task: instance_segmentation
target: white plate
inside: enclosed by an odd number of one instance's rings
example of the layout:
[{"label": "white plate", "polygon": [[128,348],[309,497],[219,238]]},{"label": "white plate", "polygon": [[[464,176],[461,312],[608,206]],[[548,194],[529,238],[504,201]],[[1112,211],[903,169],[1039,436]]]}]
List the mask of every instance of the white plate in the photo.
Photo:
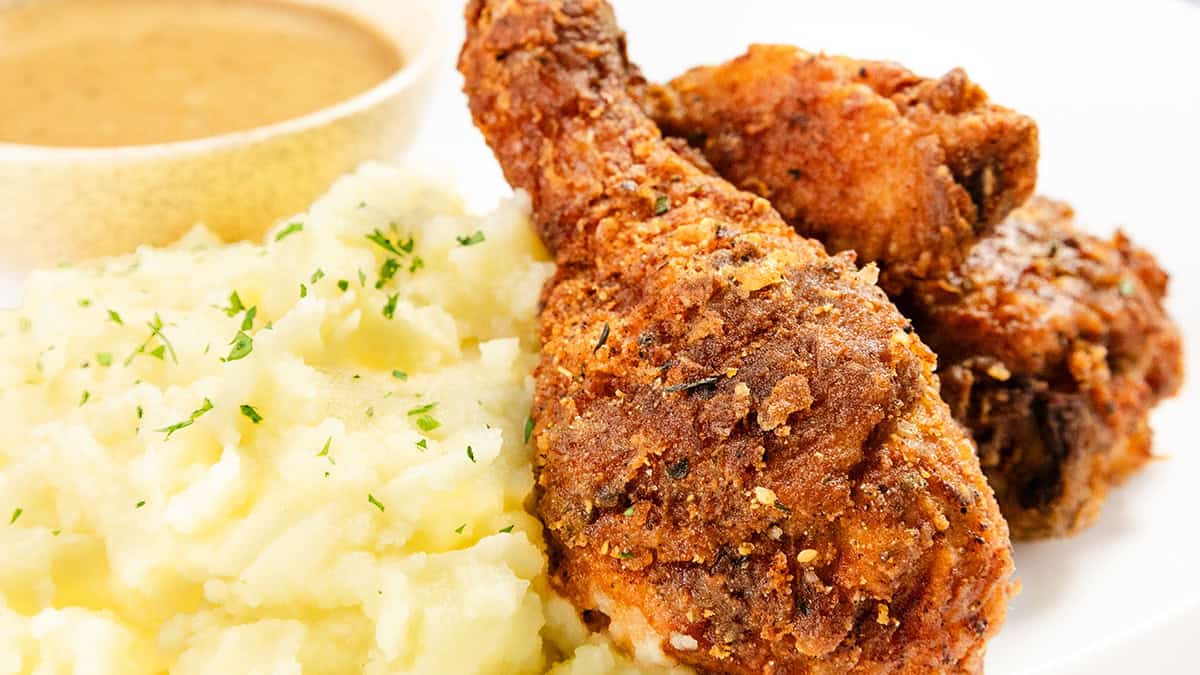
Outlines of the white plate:
[{"label": "white plate", "polygon": [[[1181,0],[1110,3],[1094,2],[920,3],[850,2],[817,4],[759,0],[616,0],[619,19],[628,31],[631,54],[652,78],[665,78],[688,66],[735,56],[750,42],[783,42],[861,57],[893,59],[930,76],[961,64],[997,101],[1036,116],[1042,133],[1041,192],[1071,201],[1091,228],[1104,233],[1120,223],[1173,273],[1171,307],[1186,333],[1188,355],[1200,354],[1200,267],[1193,261],[1199,243],[1195,192],[1200,188],[1200,9]],[[1195,672],[1192,659],[1184,659],[1200,629],[1200,587],[1192,576],[1200,557],[1200,449],[1187,414],[1200,412],[1200,384],[1193,380],[1180,397],[1160,407],[1154,418],[1157,452],[1167,456],[1113,494],[1096,527],[1073,539],[1016,546],[1017,566],[1025,589],[1011,606],[1009,620],[989,649],[988,673],[1001,674],[1167,672]],[[470,123],[455,74],[447,68],[429,123],[413,151],[413,160],[451,167],[475,206],[487,206],[507,190],[494,161]],[[0,273],[0,306],[14,304],[18,286]]]}]

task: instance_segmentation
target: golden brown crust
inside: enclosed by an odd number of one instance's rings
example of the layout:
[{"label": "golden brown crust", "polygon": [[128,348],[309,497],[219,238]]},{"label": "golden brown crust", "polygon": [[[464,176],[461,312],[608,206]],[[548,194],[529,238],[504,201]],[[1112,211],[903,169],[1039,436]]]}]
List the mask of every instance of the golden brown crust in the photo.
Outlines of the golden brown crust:
[{"label": "golden brown crust", "polygon": [[937,277],[962,259],[972,242],[1033,193],[1038,153],[1037,128],[1031,119],[988,102],[987,95],[958,68],[937,80],[923,79],[895,64],[813,54],[788,46],[754,46],[744,55],[720,66],[695,68],[664,87],[651,87],[643,100],[666,134],[685,137],[702,150],[719,172],[734,183],[765,197],[803,234],[820,239],[831,251],[856,250],[861,262],[879,262],[884,288],[897,292],[913,279]]},{"label": "golden brown crust", "polygon": [[474,0],[467,8],[468,37],[459,61],[474,117],[513,185],[531,192],[536,225],[560,264],[544,292],[534,409],[539,511],[546,525],[554,583],[590,618],[607,614],[614,635],[632,650],[663,652],[702,669],[732,673],[973,672],[980,668],[985,643],[1003,619],[1012,568],[1007,532],[970,444],[937,395],[933,356],[874,282],[872,267],[859,272],[849,256],[826,256],[820,245],[798,236],[765,201],[737,190],[676,153],[629,95],[629,65],[610,8],[599,0]]},{"label": "golden brown crust", "polygon": [[1150,459],[1149,411],[1158,401],[1177,392],[1183,375],[1180,335],[1162,306],[1168,279],[1149,254],[1133,246],[1122,233],[1107,241],[1078,230],[1070,206],[1044,198],[1034,198],[973,248],[969,257],[943,280],[917,284],[901,302],[922,334],[940,356],[943,394],[957,417],[971,428],[979,445],[982,462],[1015,537],[1064,536],[1092,524],[1109,488]]}]

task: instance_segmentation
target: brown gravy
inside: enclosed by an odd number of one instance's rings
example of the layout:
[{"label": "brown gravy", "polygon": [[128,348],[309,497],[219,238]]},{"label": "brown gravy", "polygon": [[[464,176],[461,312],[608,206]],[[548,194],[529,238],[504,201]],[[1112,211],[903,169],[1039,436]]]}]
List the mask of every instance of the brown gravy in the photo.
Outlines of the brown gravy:
[{"label": "brown gravy", "polygon": [[0,0],[0,142],[50,146],[97,147],[150,144],[199,138],[248,129],[301,116],[358,95],[393,75],[401,66],[401,56],[390,42],[353,18],[332,11],[274,0],[26,0],[15,3]]}]

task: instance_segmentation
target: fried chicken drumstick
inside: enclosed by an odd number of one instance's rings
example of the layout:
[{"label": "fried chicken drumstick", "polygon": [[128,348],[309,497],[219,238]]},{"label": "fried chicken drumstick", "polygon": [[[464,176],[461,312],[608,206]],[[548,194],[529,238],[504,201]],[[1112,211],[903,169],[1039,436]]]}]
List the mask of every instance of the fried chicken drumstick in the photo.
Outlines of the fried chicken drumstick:
[{"label": "fried chicken drumstick", "polygon": [[[1150,459],[1148,416],[1154,404],[1178,390],[1182,379],[1181,337],[1162,306],[1167,278],[1150,255],[1132,246],[1123,235],[1108,242],[1078,231],[1068,206],[1038,197],[986,233],[1034,188],[1037,130],[1025,117],[984,103],[983,94],[957,70],[938,81],[921,80],[892,64],[811,55],[791,47],[755,47],[746,55],[722,66],[695,69],[643,98],[669,131],[696,142],[715,167],[736,184],[774,200],[800,231],[816,235],[832,249],[854,249],[876,258],[881,242],[916,241],[911,234],[945,222],[945,209],[912,207],[908,219],[883,216],[904,195],[925,205],[947,203],[939,195],[966,194],[981,239],[928,238],[944,271],[931,279],[907,278],[888,289],[938,356],[943,395],[957,418],[973,432],[984,467],[1015,539],[1069,535],[1093,523],[1109,489]],[[949,171],[912,157],[938,158],[944,150]]]},{"label": "fried chicken drumstick", "polygon": [[1004,617],[1012,568],[1007,531],[970,443],[937,394],[933,356],[874,282],[872,267],[859,272],[850,256],[827,256],[820,245],[798,235],[767,203],[706,172],[675,151],[628,93],[631,83],[623,37],[602,0],[473,0],[466,9],[467,37],[459,62],[473,115],[511,183],[532,195],[536,228],[557,258],[558,272],[544,290],[541,320],[542,358],[535,375],[537,509],[545,524],[553,582],[596,626],[607,623],[615,640],[645,659],[672,657],[705,670],[731,673],[976,672],[986,643]]},{"label": "fried chicken drumstick", "polygon": [[968,258],[942,281],[917,283],[900,302],[939,358],[943,395],[957,418],[973,431],[984,468],[1015,538],[1069,535],[1093,523],[1109,489],[1151,459],[1148,417],[1153,405],[1178,391],[1183,375],[1181,336],[1162,306],[1168,280],[1151,255],[1133,246],[1122,233],[1107,241],[1085,233],[1075,225],[1073,211],[1067,205],[1038,197],[1017,211],[972,249]]},{"label": "fried chicken drumstick", "polygon": [[924,79],[893,63],[814,54],[793,47],[759,45],[726,64],[695,69],[646,94],[645,103],[666,135],[683,137],[702,150],[717,171],[737,185],[767,198],[801,233],[821,240],[830,251],[855,250],[861,263],[877,261],[882,271],[881,284],[892,293],[916,279],[935,278],[961,261],[972,242],[1033,194],[1038,156],[1037,127],[1030,118],[990,103],[984,91],[957,68],[938,80]]}]

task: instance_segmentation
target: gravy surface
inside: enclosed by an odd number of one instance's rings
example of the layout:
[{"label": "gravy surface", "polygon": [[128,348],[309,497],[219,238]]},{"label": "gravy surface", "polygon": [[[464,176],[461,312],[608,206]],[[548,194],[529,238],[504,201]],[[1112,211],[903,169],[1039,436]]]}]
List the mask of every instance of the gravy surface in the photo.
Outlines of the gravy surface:
[{"label": "gravy surface", "polygon": [[35,0],[14,4],[0,0],[0,142],[67,147],[101,147],[150,144],[199,138],[248,129],[301,116],[360,94],[397,72],[402,57],[391,43],[355,19],[335,12],[274,0]]}]

